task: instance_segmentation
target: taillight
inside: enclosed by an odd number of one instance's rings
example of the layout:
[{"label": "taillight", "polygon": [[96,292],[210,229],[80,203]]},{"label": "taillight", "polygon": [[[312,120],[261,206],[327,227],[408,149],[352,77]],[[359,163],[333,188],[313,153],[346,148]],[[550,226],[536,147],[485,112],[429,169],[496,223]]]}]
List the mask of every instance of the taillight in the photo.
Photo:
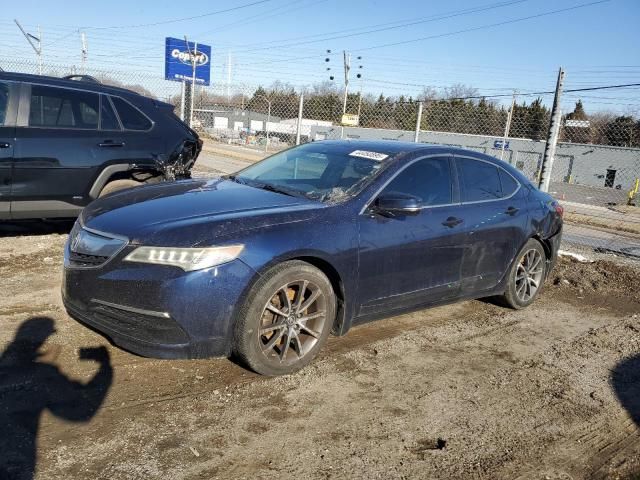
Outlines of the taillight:
[{"label": "taillight", "polygon": [[564,209],[558,202],[553,202],[553,206],[557,214],[561,217],[563,217]]}]

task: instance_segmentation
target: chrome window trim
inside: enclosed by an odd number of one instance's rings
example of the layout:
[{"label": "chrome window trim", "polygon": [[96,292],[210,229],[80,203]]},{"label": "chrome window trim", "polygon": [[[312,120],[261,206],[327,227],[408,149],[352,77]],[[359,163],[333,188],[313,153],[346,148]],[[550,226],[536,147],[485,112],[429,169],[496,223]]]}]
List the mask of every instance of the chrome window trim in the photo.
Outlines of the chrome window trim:
[{"label": "chrome window trim", "polygon": [[[95,94],[99,96],[116,97],[120,99],[128,104],[142,115],[151,123],[151,128],[144,130],[134,130],[124,128],[118,112],[110,97],[109,100],[113,109],[121,128],[120,132],[150,132],[154,127],[156,123],[137,107],[122,96],[105,92],[68,86],[53,85],[46,83],[34,81],[26,81],[21,84],[26,86],[28,91],[24,92],[20,102],[23,106],[24,112],[23,124],[17,123],[18,127],[46,129],[68,130],[81,131],[117,131],[115,130],[100,130],[100,121],[97,128],[58,127],[54,126],[31,126],[28,124],[31,105],[31,86],[34,85],[52,88],[63,89]],[[100,107],[100,97],[99,99],[99,109]],[[100,111],[98,113],[100,120]]]},{"label": "chrome window trim", "polygon": [[[516,182],[517,187],[511,195],[504,197],[493,199],[470,201],[445,204],[424,206],[414,210],[419,211],[429,209],[465,205],[469,205],[493,202],[507,200],[516,195],[520,190],[522,186],[518,179],[505,169],[493,162],[467,155],[460,154],[454,152],[443,154],[432,154],[415,159],[402,166],[399,170],[378,189],[365,204],[358,215],[363,215],[370,207],[382,190],[401,173],[412,164],[425,159],[437,157],[447,157],[455,162],[456,158],[463,158],[486,163],[491,165],[507,173]],[[456,163],[454,175],[459,176]],[[460,196],[462,195],[462,191],[460,191]]]}]

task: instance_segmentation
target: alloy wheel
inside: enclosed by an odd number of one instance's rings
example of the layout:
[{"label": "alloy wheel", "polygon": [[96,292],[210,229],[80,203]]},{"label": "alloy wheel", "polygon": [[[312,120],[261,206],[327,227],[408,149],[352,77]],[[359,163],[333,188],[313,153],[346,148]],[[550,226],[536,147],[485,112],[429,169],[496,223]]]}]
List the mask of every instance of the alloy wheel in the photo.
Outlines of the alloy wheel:
[{"label": "alloy wheel", "polygon": [[541,285],[543,274],[544,261],[540,252],[535,249],[530,249],[525,252],[520,259],[515,274],[515,291],[519,300],[524,303],[529,302],[535,296]]},{"label": "alloy wheel", "polygon": [[307,280],[299,280],[282,286],[273,295],[264,307],[261,317],[258,333],[261,350],[270,362],[279,365],[295,363],[308,354],[314,345],[318,342],[327,320],[326,309],[326,300],[319,286]]}]

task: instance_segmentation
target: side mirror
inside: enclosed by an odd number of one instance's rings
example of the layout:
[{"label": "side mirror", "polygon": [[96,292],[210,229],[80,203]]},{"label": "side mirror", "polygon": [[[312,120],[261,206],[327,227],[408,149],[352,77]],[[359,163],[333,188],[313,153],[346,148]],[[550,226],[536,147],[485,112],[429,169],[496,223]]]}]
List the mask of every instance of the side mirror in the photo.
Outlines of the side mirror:
[{"label": "side mirror", "polygon": [[415,215],[419,213],[421,209],[421,204],[420,199],[412,195],[392,192],[382,194],[373,202],[374,210],[382,214],[399,215]]}]

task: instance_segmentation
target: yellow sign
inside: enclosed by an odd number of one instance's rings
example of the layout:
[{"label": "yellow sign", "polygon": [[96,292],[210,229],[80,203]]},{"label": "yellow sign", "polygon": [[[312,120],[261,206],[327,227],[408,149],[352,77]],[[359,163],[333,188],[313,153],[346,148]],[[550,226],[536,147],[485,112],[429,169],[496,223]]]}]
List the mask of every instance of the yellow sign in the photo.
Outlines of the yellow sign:
[{"label": "yellow sign", "polygon": [[343,114],[342,117],[341,124],[347,126],[358,126],[359,124],[359,116],[354,114]]}]

